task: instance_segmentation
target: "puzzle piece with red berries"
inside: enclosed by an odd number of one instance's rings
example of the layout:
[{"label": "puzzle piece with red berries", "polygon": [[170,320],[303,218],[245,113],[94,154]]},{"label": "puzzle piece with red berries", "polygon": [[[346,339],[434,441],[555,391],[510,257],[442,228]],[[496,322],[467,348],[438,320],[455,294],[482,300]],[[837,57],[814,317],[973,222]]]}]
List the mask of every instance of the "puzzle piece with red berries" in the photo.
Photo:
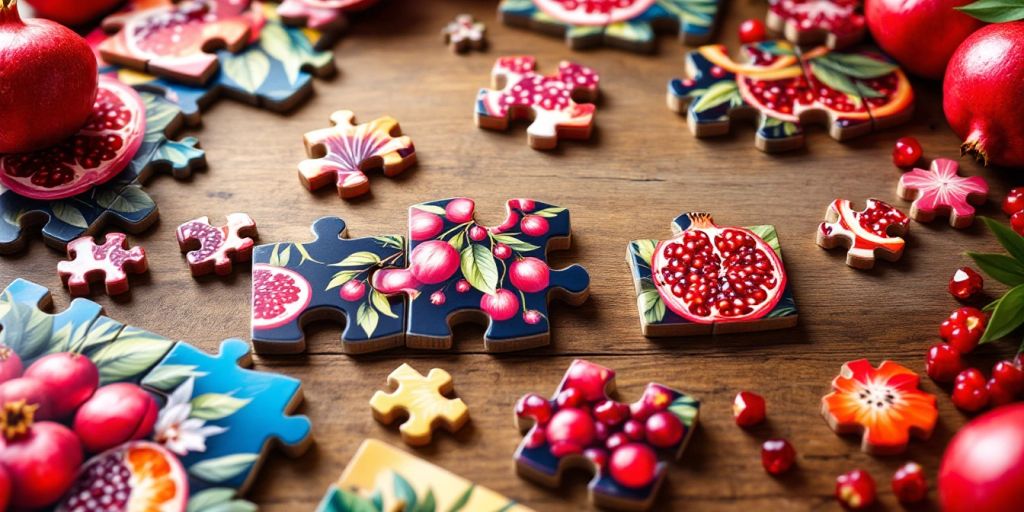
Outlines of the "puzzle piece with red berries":
[{"label": "puzzle piece with red berries", "polygon": [[[551,399],[532,393],[524,396],[517,402],[515,412],[518,426],[525,434],[514,455],[517,471],[520,476],[550,487],[559,487],[564,472],[572,468],[583,468],[594,474],[588,485],[591,502],[596,506],[632,510],[646,510],[650,508],[666,476],[670,462],[680,457],[697,426],[700,404],[698,400],[682,392],[657,383],[649,383],[638,401],[628,405],[611,399],[615,391],[615,371],[581,359],[573,361]],[[600,437],[593,434],[596,422],[600,422],[609,435]]]},{"label": "puzzle piece with red berries", "polygon": [[211,225],[208,217],[204,216],[181,224],[176,231],[176,237],[181,251],[186,253],[186,259],[193,277],[200,277],[214,272],[218,275],[226,275],[230,273],[234,263],[248,262],[251,258],[254,242],[252,237],[257,236],[256,224],[249,215],[242,213],[232,213],[227,216],[227,222],[224,226],[216,227]]},{"label": "puzzle piece with red berries", "polygon": [[841,49],[857,43],[862,39],[866,30],[865,18],[862,13],[862,0],[769,0],[769,7],[766,22],[769,29],[783,34],[787,40],[798,45],[805,45],[825,44],[828,48]]},{"label": "puzzle piece with red berries", "polygon": [[866,199],[865,209],[858,211],[854,210],[849,200],[836,198],[829,206],[825,215],[825,221],[819,225],[816,238],[817,244],[826,250],[841,246],[847,249],[846,264],[851,267],[861,269],[871,269],[877,257],[890,261],[896,261],[901,258],[906,243],[902,237],[909,229],[909,218],[904,213],[887,203],[874,199]]},{"label": "puzzle piece with red berries", "polygon": [[91,236],[80,237],[67,245],[67,254],[71,261],[62,261],[57,264],[58,273],[72,296],[83,296],[90,294],[90,282],[100,279],[104,282],[106,294],[111,296],[123,294],[129,290],[128,273],[140,274],[149,270],[145,250],[140,247],[129,248],[126,234],[116,233],[107,233],[104,244],[97,245]]}]

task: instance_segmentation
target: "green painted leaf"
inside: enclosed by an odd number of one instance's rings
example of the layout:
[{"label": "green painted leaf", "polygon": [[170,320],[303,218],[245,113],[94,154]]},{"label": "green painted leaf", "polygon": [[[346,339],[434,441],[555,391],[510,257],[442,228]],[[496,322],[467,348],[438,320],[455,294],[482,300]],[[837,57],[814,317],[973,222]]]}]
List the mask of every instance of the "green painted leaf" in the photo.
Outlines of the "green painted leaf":
[{"label": "green painted leaf", "polygon": [[676,398],[669,407],[668,410],[677,416],[683,424],[689,428],[693,428],[696,423],[699,412],[699,401],[685,394]]},{"label": "green painted leaf", "polygon": [[251,402],[250,398],[240,398],[234,397],[228,394],[214,393],[207,393],[194,397],[191,402],[192,408],[190,417],[206,420],[216,420],[224,418],[233,414]]},{"label": "green painted leaf", "polygon": [[259,509],[254,503],[244,500],[231,500],[231,501],[213,506],[204,510],[203,512],[255,512]]},{"label": "green painted leaf", "polygon": [[379,316],[376,310],[367,303],[363,303],[358,308],[356,318],[357,323],[364,331],[371,338],[379,322]]},{"label": "green painted leaf", "polygon": [[747,228],[748,229],[767,243],[777,255],[781,257],[781,247],[778,239],[778,235],[777,231],[773,225],[760,225],[756,226],[752,226]]},{"label": "green painted leaf", "polygon": [[814,62],[825,64],[831,68],[852,77],[864,79],[878,78],[889,74],[898,69],[897,65],[887,61],[861,54],[832,52],[814,59]]},{"label": "green painted leaf", "polygon": [[107,317],[100,317],[93,322],[89,327],[88,333],[84,337],[77,340],[77,345],[72,348],[76,352],[89,354],[94,350],[113,342],[119,335],[125,325]]},{"label": "green painted leaf", "polygon": [[605,28],[605,36],[631,42],[643,42],[652,40],[654,37],[654,32],[650,23],[646,21],[637,21],[635,22],[625,21],[608,24]]},{"label": "green painted leaf", "polygon": [[1024,323],[1024,285],[1018,285],[1010,290],[999,300],[990,317],[984,334],[979,343],[986,343],[1006,337]]},{"label": "green painted leaf", "polygon": [[239,453],[200,461],[188,468],[188,473],[195,477],[208,482],[221,482],[229,480],[249,470],[259,457],[258,453]]},{"label": "green painted leaf", "polygon": [[332,266],[347,267],[359,267],[364,268],[378,264],[381,260],[377,254],[367,251],[360,251],[349,255],[339,262],[331,265]]},{"label": "green painted leaf", "polygon": [[436,502],[434,494],[432,490],[428,488],[427,492],[422,501],[420,501],[414,510],[407,507],[406,510],[413,510],[413,512],[435,512],[436,508]]},{"label": "green painted leaf", "polygon": [[445,209],[439,206],[433,205],[420,204],[412,207],[412,208],[426,212],[444,216],[446,213]]},{"label": "green painted leaf", "polygon": [[1006,225],[987,217],[981,217],[984,222],[992,232],[1003,247],[1013,257],[1020,262],[1024,264],[1024,237],[1019,235]]},{"label": "green painted leaf", "polygon": [[774,309],[765,316],[765,318],[779,318],[792,315],[796,313],[796,307],[777,307]]},{"label": "green painted leaf", "polygon": [[631,243],[630,247],[633,253],[644,263],[649,267],[650,267],[656,246],[657,241],[648,239],[646,240],[636,240]]},{"label": "green painted leaf", "polygon": [[827,86],[833,89],[855,97],[860,97],[861,93],[850,77],[839,71],[819,62],[819,59],[814,59],[810,61],[810,69],[815,77]]},{"label": "green painted leaf", "polygon": [[407,480],[396,472],[393,473],[394,479],[394,494],[397,499],[405,503],[405,511],[415,511],[418,503],[418,501],[415,490]]},{"label": "green painted leaf", "polygon": [[91,358],[94,363],[98,368],[100,373],[100,383],[104,384],[131,379],[147,371],[160,361],[172,347],[174,342],[168,339],[135,327],[127,326],[121,332],[115,341],[98,350]]},{"label": "green painted leaf", "polygon": [[154,161],[162,161],[167,162],[175,169],[183,169],[188,167],[190,162],[204,157],[205,153],[195,147],[198,140],[194,137],[188,137],[180,141],[167,141],[159,146],[153,158]]},{"label": "green painted leaf", "polygon": [[292,244],[286,244],[279,254],[279,266],[286,267],[290,263]]},{"label": "green painted leaf", "polygon": [[106,209],[122,213],[133,213],[151,208],[155,208],[155,204],[150,196],[143,191],[140,185],[136,184],[130,184],[118,190],[97,189],[95,199],[98,205]]},{"label": "green painted leaf", "polygon": [[226,76],[236,83],[240,88],[249,93],[255,93],[266,80],[272,67],[269,59],[263,52],[251,48],[228,58],[221,58],[221,65]]},{"label": "green painted leaf", "polygon": [[142,385],[165,392],[169,392],[175,389],[183,383],[190,377],[201,377],[208,374],[205,372],[196,372],[197,366],[191,365],[181,365],[165,364],[156,367],[150,373],[145,376],[141,382]]},{"label": "green painted leaf", "polygon": [[521,253],[531,252],[540,249],[540,246],[535,245],[520,240],[514,236],[515,234],[502,233],[500,234],[493,234],[492,237],[495,241],[506,244],[514,251]]},{"label": "green painted leaf", "polygon": [[[4,329],[0,331],[0,342],[6,345],[21,357],[24,363],[44,353],[49,345],[53,332],[53,317],[40,310],[35,306],[19,302],[11,301],[9,309],[3,318]],[[6,294],[5,298],[10,299]]]},{"label": "green painted leaf", "polygon": [[393,312],[389,299],[386,295],[375,289],[371,289],[370,296],[371,303],[375,309],[384,315],[393,318],[398,318],[398,315]]},{"label": "green painted leaf", "polygon": [[707,90],[693,106],[694,112],[702,112],[719,106],[725,103],[729,103],[731,107],[740,105],[743,101],[740,95],[735,81],[730,80],[718,82],[710,86]]},{"label": "green painted leaf", "polygon": [[295,48],[293,39],[281,24],[275,23],[268,23],[261,29],[259,45],[264,51],[282,64],[289,82],[292,86],[296,83],[303,64],[302,53]]},{"label": "green painted leaf", "polygon": [[187,512],[206,512],[207,508],[229,502],[236,494],[235,490],[231,488],[210,488],[190,496],[187,507]]},{"label": "green painted leaf", "polygon": [[79,345],[80,345],[87,335],[90,328],[90,323],[84,322],[77,325],[70,323],[64,325],[51,336],[47,353],[71,352]]},{"label": "green painted leaf", "polygon": [[71,204],[65,201],[55,201],[50,203],[51,210],[56,218],[65,223],[72,226],[84,229],[88,228],[89,224],[80,210]]},{"label": "green painted leaf", "polygon": [[461,269],[464,276],[471,286],[486,294],[495,294],[498,282],[498,272],[496,262],[489,247],[481,244],[472,244],[464,249],[461,253]]},{"label": "green painted leaf", "polygon": [[373,237],[376,241],[380,242],[383,246],[387,247],[391,247],[399,251],[404,250],[404,239],[402,236],[394,235],[385,235],[383,236],[377,236]]},{"label": "green painted leaf", "polygon": [[344,270],[336,273],[329,282],[325,289],[325,291],[341,286],[355,278],[357,276],[364,272],[363,270]]},{"label": "green painted leaf", "polygon": [[475,484],[470,484],[466,489],[452,504],[446,512],[461,512],[468,503],[475,489]]},{"label": "green painted leaf", "polygon": [[448,242],[457,252],[461,252],[465,243],[465,231],[459,231],[456,235],[451,238]]},{"label": "green painted leaf", "polygon": [[1010,22],[1024,19],[1024,3],[1020,0],[979,0],[970,4],[954,8],[985,22],[994,23]]},{"label": "green painted leaf", "polygon": [[[664,318],[667,311],[664,303],[656,289],[651,284],[649,287],[642,284],[642,290],[637,299],[638,303],[638,307],[644,318],[646,324],[655,324],[661,322]],[[646,279],[643,283],[649,283]]]},{"label": "green painted leaf", "polygon": [[1024,263],[1007,255],[990,253],[980,253],[968,252],[967,255],[973,259],[980,269],[993,279],[1010,286],[1016,286],[1024,283]]},{"label": "green painted leaf", "polygon": [[316,512],[381,512],[381,507],[376,506],[370,501],[352,492],[340,489],[332,486],[317,507]]},{"label": "green painted leaf", "polygon": [[551,207],[531,213],[532,215],[536,215],[547,218],[552,218],[556,217],[567,209],[560,207]]},{"label": "green painted leaf", "polygon": [[570,39],[585,39],[599,36],[604,32],[605,28],[603,25],[572,25],[567,27],[566,32],[566,37]]}]

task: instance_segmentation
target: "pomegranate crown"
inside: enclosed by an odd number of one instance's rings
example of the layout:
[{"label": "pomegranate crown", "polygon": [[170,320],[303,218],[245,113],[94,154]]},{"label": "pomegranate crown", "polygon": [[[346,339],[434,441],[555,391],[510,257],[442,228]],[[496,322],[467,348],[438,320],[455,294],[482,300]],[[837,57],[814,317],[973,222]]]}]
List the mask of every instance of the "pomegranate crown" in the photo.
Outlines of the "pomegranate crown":
[{"label": "pomegranate crown", "polygon": [[707,212],[690,212],[686,214],[691,223],[691,228],[704,228],[714,226],[714,221],[711,213]]},{"label": "pomegranate crown", "polygon": [[0,434],[9,441],[28,433],[34,421],[34,415],[39,406],[38,404],[28,404],[24,398],[20,400],[4,403],[0,408]]}]

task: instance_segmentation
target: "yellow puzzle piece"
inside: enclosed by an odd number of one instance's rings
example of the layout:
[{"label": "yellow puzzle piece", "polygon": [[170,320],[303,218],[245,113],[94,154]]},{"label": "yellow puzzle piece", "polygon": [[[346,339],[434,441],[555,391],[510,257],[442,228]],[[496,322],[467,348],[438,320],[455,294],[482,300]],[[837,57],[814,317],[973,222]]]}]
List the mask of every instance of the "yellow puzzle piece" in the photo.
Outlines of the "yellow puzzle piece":
[{"label": "yellow puzzle piece", "polygon": [[404,362],[388,376],[388,382],[391,392],[377,391],[369,402],[375,418],[382,423],[389,424],[401,415],[407,415],[408,419],[399,428],[403,439],[408,445],[417,446],[428,444],[431,440],[432,430],[438,425],[442,425],[451,432],[455,432],[469,420],[468,408],[462,400],[457,398],[452,399],[445,396],[453,391],[453,382],[450,373],[440,369],[431,369],[426,377]]}]

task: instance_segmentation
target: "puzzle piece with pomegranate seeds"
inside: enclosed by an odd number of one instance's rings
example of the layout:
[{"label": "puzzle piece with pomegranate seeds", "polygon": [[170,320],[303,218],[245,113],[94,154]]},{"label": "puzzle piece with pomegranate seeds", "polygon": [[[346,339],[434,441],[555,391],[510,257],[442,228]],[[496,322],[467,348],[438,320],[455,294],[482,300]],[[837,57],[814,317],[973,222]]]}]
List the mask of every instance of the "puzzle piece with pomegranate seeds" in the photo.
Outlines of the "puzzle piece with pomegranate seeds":
[{"label": "puzzle piece with pomegranate seeds", "polygon": [[495,352],[517,350],[546,345],[550,342],[549,301],[555,297],[572,305],[582,304],[589,295],[590,276],[583,267],[576,265],[563,269],[549,268],[546,251],[569,248],[571,234],[569,213],[566,209],[528,199],[508,200],[505,221],[497,227],[485,227],[474,221],[475,203],[467,198],[452,198],[413,205],[410,209],[408,256],[408,268],[378,270],[373,274],[372,285],[375,290],[390,295],[405,296],[408,301],[408,324],[405,334],[406,347],[448,350],[452,344],[452,325],[472,321],[488,325],[484,338],[484,350]]},{"label": "puzzle piece with pomegranate seeds", "polygon": [[422,446],[430,443],[433,429],[442,426],[450,432],[457,432],[469,419],[469,410],[461,399],[447,397],[454,392],[452,377],[448,372],[437,368],[431,369],[426,377],[404,362],[388,376],[389,392],[376,391],[369,402],[375,419],[384,424],[390,424],[401,417],[408,417],[399,427],[404,443],[413,446]]},{"label": "puzzle piece with pomegranate seeds", "polygon": [[69,243],[67,247],[67,254],[71,261],[62,261],[58,263],[58,273],[72,296],[83,296],[90,294],[90,282],[102,276],[107,294],[111,296],[123,294],[129,290],[127,273],[143,273],[149,270],[146,255],[143,247],[133,247],[129,249],[126,235],[122,233],[107,233],[105,242],[101,245],[97,245],[91,236],[82,237]]},{"label": "puzzle piece with pomegranate seeds", "polygon": [[[615,371],[581,359],[575,359],[550,400],[532,392],[520,398],[515,407],[517,426],[525,434],[514,454],[517,472],[520,476],[550,487],[559,487],[564,472],[572,468],[582,468],[594,474],[588,486],[591,503],[597,506],[627,510],[648,510],[666,477],[670,461],[680,458],[698,423],[700,402],[687,394],[657,383],[648,383],[639,401],[629,404],[618,402],[610,397],[615,394]],[[592,435],[598,422],[606,429],[607,436]],[[638,440],[625,432],[638,430],[645,433]]]},{"label": "puzzle piece with pomegranate seeds", "polygon": [[864,17],[861,13],[862,0],[770,0],[766,26],[773,31],[783,33],[786,39],[798,45],[824,44],[830,48],[839,49],[853,45],[862,39],[866,30]]},{"label": "puzzle piece with pomegranate seeds", "polygon": [[300,180],[305,187],[312,191],[332,183],[336,185],[339,196],[343,198],[355,197],[369,192],[369,180],[363,170],[380,168],[385,176],[390,177],[397,175],[416,162],[415,146],[409,136],[402,136],[398,121],[390,117],[381,117],[370,122],[356,125],[354,112],[340,109],[330,115],[331,127],[307,132],[304,136],[304,142],[309,159],[301,161],[298,167]]},{"label": "puzzle piece with pomegranate seeds", "polygon": [[860,269],[869,269],[873,267],[876,257],[891,261],[897,261],[902,255],[906,243],[902,237],[909,229],[909,218],[903,212],[884,202],[867,198],[865,210],[854,211],[849,200],[836,199],[829,206],[825,215],[825,221],[819,225],[817,233],[817,244],[826,250],[841,246],[847,248],[847,266]]},{"label": "puzzle piece with pomegranate seeds", "polygon": [[903,366],[886,360],[876,369],[865,359],[845,363],[832,383],[832,392],[822,398],[821,411],[830,428],[838,434],[860,434],[862,438],[862,451],[878,455],[890,455],[904,452],[911,435],[923,439],[929,438],[935,426],[938,416],[936,397],[919,389],[919,376]]},{"label": "puzzle piece with pomegranate seeds", "polygon": [[167,0],[161,0],[139,9],[110,16],[103,21],[104,30],[116,33],[98,45],[99,53],[105,61],[193,85],[205,85],[218,70],[218,57],[211,49],[224,48],[231,52],[241,51],[249,43],[254,26],[248,0],[187,0],[177,3]]},{"label": "puzzle piece with pomegranate seeds", "polygon": [[187,252],[186,256],[192,275],[197,277],[215,272],[222,276],[230,273],[234,262],[248,262],[251,258],[254,242],[252,237],[258,236],[256,225],[249,215],[242,213],[232,213],[227,216],[227,224],[219,227],[212,226],[206,216],[200,217],[182,224],[176,230],[177,241],[182,252]]},{"label": "puzzle piece with pomegranate seeds", "polygon": [[323,50],[328,49],[335,39],[336,34],[346,29],[348,25],[347,14],[367,9],[377,3],[377,0],[285,0],[277,6],[277,14],[287,25],[300,26],[324,32],[332,36],[320,39],[317,43],[316,50]]},{"label": "puzzle piece with pomegranate seeds", "polygon": [[449,22],[442,31],[445,43],[447,43],[452,51],[456,53],[463,53],[472,50],[481,50],[485,48],[486,44],[485,36],[486,28],[484,24],[475,20],[472,15],[466,14],[458,14],[453,21]]},{"label": "puzzle piece with pomegranate seeds", "polygon": [[554,149],[560,138],[585,140],[591,136],[596,108],[592,103],[598,96],[599,76],[591,68],[563,60],[556,75],[541,75],[536,72],[536,59],[531,56],[512,56],[499,58],[492,69],[492,89],[480,89],[475,106],[475,123],[481,128],[504,131],[508,129],[510,121],[521,120],[531,120],[527,130],[529,145],[535,149]]},{"label": "puzzle piece with pomegranate seeds", "polygon": [[503,0],[499,6],[499,17],[505,24],[528,28],[554,35],[563,35],[567,43],[572,49],[581,49],[602,44],[636,52],[649,52],[655,50],[656,32],[677,33],[680,41],[686,44],[700,44],[710,39],[722,1],[716,0]]},{"label": "puzzle piece with pomegranate seeds", "polygon": [[[634,281],[643,335],[650,337],[700,335],[780,329],[795,326],[798,318],[792,287],[787,278],[778,237],[774,226],[764,225],[746,227],[717,226],[707,213],[686,213],[676,218],[672,225],[673,237],[669,240],[634,240],[629,244],[627,258]],[[692,263],[698,259],[702,261],[699,267]],[[713,274],[707,272],[712,268],[717,269]]]},{"label": "puzzle piece with pomegranate seeds", "polygon": [[912,201],[910,217],[919,222],[930,222],[939,214],[949,216],[949,222],[952,227],[961,229],[972,225],[975,215],[975,207],[970,203],[981,204],[985,202],[989,188],[983,177],[961,177],[958,172],[958,164],[950,159],[934,159],[929,170],[916,168],[902,175],[898,184],[897,193],[902,199]]},{"label": "puzzle piece with pomegranate seeds", "polygon": [[312,242],[300,243],[284,242],[257,246],[253,251],[251,332],[255,351],[259,353],[298,353],[305,350],[304,324],[308,321],[328,319],[345,323],[341,336],[344,350],[351,353],[361,353],[401,346],[405,340],[406,306],[401,297],[390,298],[370,286],[371,277],[383,269],[404,266],[406,245],[403,236],[395,235],[348,239],[346,222],[336,217],[324,217],[314,222],[311,228],[315,238]]}]

